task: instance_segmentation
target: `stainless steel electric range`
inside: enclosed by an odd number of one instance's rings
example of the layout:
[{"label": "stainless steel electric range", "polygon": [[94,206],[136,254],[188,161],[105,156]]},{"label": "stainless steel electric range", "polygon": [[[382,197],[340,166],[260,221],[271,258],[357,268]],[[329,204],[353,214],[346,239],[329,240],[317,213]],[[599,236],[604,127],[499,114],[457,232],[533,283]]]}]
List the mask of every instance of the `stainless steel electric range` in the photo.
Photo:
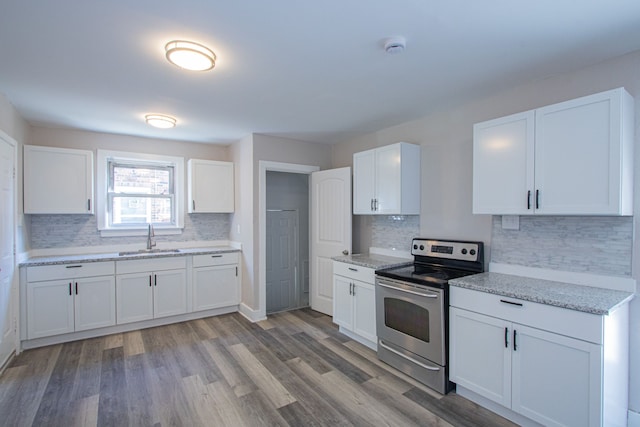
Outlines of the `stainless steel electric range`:
[{"label": "stainless steel electric range", "polygon": [[449,280],[468,275],[479,273],[484,270],[484,250],[482,242],[476,242],[415,238],[412,242],[411,252],[414,257],[414,264],[407,266],[376,270],[376,310],[379,359],[398,369],[428,386],[444,394],[451,390],[453,384],[448,381],[448,340]]}]

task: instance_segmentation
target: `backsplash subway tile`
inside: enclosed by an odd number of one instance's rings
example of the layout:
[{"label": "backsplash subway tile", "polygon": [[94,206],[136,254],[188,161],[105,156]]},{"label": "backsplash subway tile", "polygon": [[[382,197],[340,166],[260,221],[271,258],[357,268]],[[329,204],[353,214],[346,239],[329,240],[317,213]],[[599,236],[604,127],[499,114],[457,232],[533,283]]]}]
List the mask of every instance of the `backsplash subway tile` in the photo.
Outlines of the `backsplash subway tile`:
[{"label": "backsplash subway tile", "polygon": [[372,228],[372,241],[371,246],[376,248],[393,249],[403,251],[410,252],[411,241],[415,237],[419,237],[420,231],[420,215],[414,215],[394,216],[376,215],[372,217],[371,230]]},{"label": "backsplash subway tile", "polygon": [[491,251],[491,262],[519,265],[557,270],[619,276],[631,276],[633,233],[633,217],[574,217],[520,216],[520,230],[503,230],[501,224],[501,216],[493,216]]}]

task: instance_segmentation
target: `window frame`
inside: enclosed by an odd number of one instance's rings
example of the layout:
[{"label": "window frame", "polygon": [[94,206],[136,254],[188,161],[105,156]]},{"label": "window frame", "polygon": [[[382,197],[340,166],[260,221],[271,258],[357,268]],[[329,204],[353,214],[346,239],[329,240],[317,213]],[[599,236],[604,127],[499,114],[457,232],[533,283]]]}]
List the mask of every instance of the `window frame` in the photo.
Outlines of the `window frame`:
[{"label": "window frame", "polygon": [[[142,235],[147,232],[147,223],[112,225],[109,210],[110,205],[109,200],[122,193],[115,193],[109,189],[110,179],[112,172],[112,165],[149,167],[158,168],[173,168],[173,207],[171,215],[174,219],[172,224],[153,223],[156,234],[180,234],[184,226],[184,158],[172,156],[105,150],[98,150],[98,167],[96,209],[98,228],[102,236],[129,236]],[[166,198],[166,195],[151,195],[144,194],[140,196]],[[133,193],[123,193],[129,195]]]}]

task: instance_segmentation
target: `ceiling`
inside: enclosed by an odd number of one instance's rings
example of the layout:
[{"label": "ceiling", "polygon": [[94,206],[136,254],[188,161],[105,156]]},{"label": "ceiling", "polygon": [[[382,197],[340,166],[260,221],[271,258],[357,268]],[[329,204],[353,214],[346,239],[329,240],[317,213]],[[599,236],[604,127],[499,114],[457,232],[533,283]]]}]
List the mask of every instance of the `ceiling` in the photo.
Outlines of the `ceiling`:
[{"label": "ceiling", "polygon": [[[208,143],[228,144],[253,132],[331,144],[395,125],[524,83],[576,69],[640,49],[640,0],[522,0],[321,0],[224,0],[2,0],[0,7],[0,89],[24,118],[33,124],[103,132]],[[169,64],[164,57],[164,44],[173,39],[192,40],[209,46],[219,59],[211,72],[187,72]],[[178,127],[161,131],[143,123],[146,113],[163,113],[177,117]],[[384,53],[384,41],[393,35],[406,37],[406,51],[395,55]]]}]

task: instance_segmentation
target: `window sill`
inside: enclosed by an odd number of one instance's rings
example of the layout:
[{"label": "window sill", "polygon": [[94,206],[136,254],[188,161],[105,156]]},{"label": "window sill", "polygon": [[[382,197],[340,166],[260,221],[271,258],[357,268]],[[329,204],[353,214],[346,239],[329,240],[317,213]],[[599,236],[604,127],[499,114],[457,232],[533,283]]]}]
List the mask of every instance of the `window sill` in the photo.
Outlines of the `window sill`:
[{"label": "window sill", "polygon": [[[118,237],[141,236],[148,236],[148,227],[142,228],[109,229],[99,230],[101,237]],[[169,235],[175,235],[182,234],[183,230],[182,228],[166,228],[154,227],[154,236]]]}]

